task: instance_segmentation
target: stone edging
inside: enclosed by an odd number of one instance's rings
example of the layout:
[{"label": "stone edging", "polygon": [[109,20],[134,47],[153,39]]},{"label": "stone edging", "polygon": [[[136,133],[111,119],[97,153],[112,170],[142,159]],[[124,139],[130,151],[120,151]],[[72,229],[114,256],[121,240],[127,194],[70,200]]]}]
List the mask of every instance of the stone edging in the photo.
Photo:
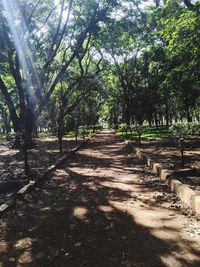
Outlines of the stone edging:
[{"label": "stone edging", "polygon": [[19,189],[13,198],[4,202],[4,203],[0,205],[0,218],[8,211],[15,207],[17,202],[17,200],[22,200],[26,194],[32,191],[46,180],[47,180],[49,174],[50,174],[54,171],[69,158],[75,153],[83,147],[92,137],[96,135],[99,131],[98,131],[90,137],[86,139],[78,146],[73,149],[66,155],[65,155],[60,159],[56,161],[56,163],[47,168],[47,169],[43,175],[41,177],[34,181],[31,180],[31,181],[20,189]]},{"label": "stone edging", "polygon": [[197,213],[200,214],[200,192],[197,192],[193,190],[186,185],[182,183],[178,180],[173,177],[180,176],[183,172],[184,174],[189,173],[187,174],[194,172],[194,169],[187,169],[172,171],[173,170],[164,169],[160,163],[156,163],[143,152],[139,148],[135,148],[134,151],[135,153],[138,158],[146,161],[149,168],[153,170],[153,172],[157,174],[160,180],[166,183],[170,188],[172,192],[176,193],[178,197],[190,207]]}]

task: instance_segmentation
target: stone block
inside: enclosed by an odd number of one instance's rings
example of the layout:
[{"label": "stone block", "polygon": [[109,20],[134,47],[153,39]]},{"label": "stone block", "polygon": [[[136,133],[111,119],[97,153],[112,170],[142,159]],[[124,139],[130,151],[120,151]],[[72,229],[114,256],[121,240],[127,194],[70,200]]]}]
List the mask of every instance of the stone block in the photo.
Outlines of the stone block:
[{"label": "stone block", "polygon": [[162,169],[160,173],[160,179],[161,181],[165,181],[170,178],[170,175],[171,177],[173,172],[167,169]]},{"label": "stone block", "polygon": [[24,197],[24,195],[31,191],[35,186],[36,185],[36,181],[30,181],[29,183],[20,189],[17,193],[17,198],[19,198],[19,199]]},{"label": "stone block", "polygon": [[158,163],[154,163],[153,166],[153,172],[157,174],[159,177],[160,173],[161,175],[162,165]]},{"label": "stone block", "polygon": [[153,168],[153,165],[154,163],[152,159],[148,158],[147,161],[147,165],[151,168]]},{"label": "stone block", "polygon": [[179,181],[175,179],[169,179],[168,178],[167,183],[169,186],[172,192],[177,193],[180,188],[183,184]]},{"label": "stone block", "polygon": [[191,206],[194,211],[199,214],[200,214],[200,192],[199,194],[195,194],[195,195],[191,197]]}]

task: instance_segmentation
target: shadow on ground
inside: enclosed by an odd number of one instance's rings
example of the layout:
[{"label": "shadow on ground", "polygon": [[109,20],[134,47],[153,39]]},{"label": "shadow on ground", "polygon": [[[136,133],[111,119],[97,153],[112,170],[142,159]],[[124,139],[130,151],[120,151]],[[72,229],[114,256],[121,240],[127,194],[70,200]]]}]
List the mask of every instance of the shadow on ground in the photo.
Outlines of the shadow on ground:
[{"label": "shadow on ground", "polygon": [[[191,246],[187,247],[188,252],[193,255],[194,261],[180,256],[182,247],[171,239],[159,238],[153,234],[153,229],[146,227],[139,223],[126,207],[127,203],[133,203],[133,209],[141,208],[147,211],[158,208],[159,204],[154,206],[148,205],[145,195],[148,190],[142,181],[117,180],[114,176],[101,174],[112,168],[117,172],[123,167],[125,172],[130,173],[130,166],[126,163],[124,145],[115,142],[115,136],[109,133],[103,132],[83,150],[72,158],[69,163],[57,170],[50,180],[44,184],[42,188],[38,189],[30,196],[26,198],[24,205],[20,204],[17,209],[16,213],[7,215],[2,221],[0,248],[0,267],[15,266],[63,266],[77,267],[86,266],[90,267],[113,266],[188,266],[200,266],[200,253]],[[179,234],[179,230],[173,223],[170,228],[162,227],[161,231],[168,231],[174,234]],[[139,168],[138,174],[145,175],[145,169]],[[129,190],[126,186],[135,186],[135,190]],[[174,259],[180,265],[173,265]],[[173,257],[169,264],[167,263],[169,258]]]}]

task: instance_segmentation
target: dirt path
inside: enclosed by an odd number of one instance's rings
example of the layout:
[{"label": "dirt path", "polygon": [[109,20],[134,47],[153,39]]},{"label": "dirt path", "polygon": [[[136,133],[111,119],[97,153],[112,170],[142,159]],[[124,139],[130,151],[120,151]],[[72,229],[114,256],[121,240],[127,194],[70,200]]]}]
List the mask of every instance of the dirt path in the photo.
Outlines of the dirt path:
[{"label": "dirt path", "polygon": [[41,189],[37,189],[32,195],[27,197],[24,204],[19,206],[14,214],[9,214],[1,221],[0,240],[0,266],[20,266],[79,267],[140,266],[151,267],[162,266],[200,266],[200,241],[199,222],[185,216],[171,208],[172,194],[163,192],[163,187],[157,189],[155,184],[149,186],[145,179],[155,179],[142,164],[135,159],[129,159],[124,143],[118,141],[114,134],[108,131],[104,131],[99,134],[83,149],[68,162],[54,173],[51,180],[45,183]]}]

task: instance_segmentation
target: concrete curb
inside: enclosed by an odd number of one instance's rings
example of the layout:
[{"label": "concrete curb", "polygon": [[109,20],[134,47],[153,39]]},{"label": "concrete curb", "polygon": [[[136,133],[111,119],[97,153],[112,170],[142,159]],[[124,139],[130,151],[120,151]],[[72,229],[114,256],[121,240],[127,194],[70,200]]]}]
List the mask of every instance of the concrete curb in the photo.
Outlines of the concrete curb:
[{"label": "concrete curb", "polygon": [[16,205],[16,199],[11,199],[13,200],[8,200],[0,206],[0,217],[3,215],[12,208]]},{"label": "concrete curb", "polygon": [[0,218],[8,211],[15,207],[17,202],[17,200],[23,200],[26,194],[30,193],[32,191],[41,184],[47,180],[49,174],[50,174],[63,164],[65,161],[78,151],[100,131],[98,131],[92,135],[88,138],[83,141],[80,145],[71,150],[68,154],[64,156],[60,159],[56,161],[56,163],[47,168],[47,169],[43,175],[41,177],[34,181],[29,181],[29,183],[24,186],[20,189],[19,189],[13,198],[4,202],[4,203],[0,205]]},{"label": "concrete curb", "polygon": [[36,186],[36,181],[30,181],[30,182],[19,190],[16,194],[16,198],[19,199],[23,199],[24,195],[33,190]]},{"label": "concrete curb", "polygon": [[135,153],[138,158],[146,161],[149,168],[158,176],[161,181],[166,183],[170,188],[172,192],[176,193],[178,197],[190,207],[197,213],[200,214],[200,192],[197,192],[193,190],[186,185],[182,183],[178,180],[173,177],[179,177],[184,174],[188,175],[189,174],[193,173],[197,170],[193,169],[186,169],[171,171],[173,170],[164,169],[160,163],[156,163],[143,152],[142,152],[140,148],[135,148],[134,151]]}]

